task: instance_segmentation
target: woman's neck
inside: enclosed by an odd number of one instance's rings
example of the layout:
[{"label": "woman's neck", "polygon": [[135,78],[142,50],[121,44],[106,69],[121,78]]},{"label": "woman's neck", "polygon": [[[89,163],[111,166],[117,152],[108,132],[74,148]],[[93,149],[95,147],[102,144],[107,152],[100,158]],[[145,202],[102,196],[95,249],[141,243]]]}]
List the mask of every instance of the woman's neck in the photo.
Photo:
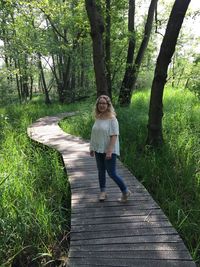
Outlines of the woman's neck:
[{"label": "woman's neck", "polygon": [[106,119],[110,119],[114,117],[113,116],[111,113],[104,112],[106,113],[99,113],[97,116],[98,119],[102,119],[102,120]]}]

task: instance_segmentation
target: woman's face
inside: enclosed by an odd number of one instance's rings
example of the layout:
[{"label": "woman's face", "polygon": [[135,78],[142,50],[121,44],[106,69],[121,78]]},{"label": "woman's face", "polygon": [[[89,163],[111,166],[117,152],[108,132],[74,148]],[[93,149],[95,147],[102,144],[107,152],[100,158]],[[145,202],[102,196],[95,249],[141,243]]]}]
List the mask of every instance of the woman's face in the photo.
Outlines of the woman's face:
[{"label": "woman's face", "polygon": [[100,98],[97,105],[99,112],[103,113],[107,111],[108,107],[108,104],[105,98]]}]

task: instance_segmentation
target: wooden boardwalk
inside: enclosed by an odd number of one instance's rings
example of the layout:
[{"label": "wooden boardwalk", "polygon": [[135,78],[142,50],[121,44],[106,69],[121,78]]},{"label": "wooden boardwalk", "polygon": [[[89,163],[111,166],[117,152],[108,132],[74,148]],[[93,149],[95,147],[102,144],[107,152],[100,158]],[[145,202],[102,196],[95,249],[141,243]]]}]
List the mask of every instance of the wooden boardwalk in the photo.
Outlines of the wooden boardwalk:
[{"label": "wooden boardwalk", "polygon": [[196,266],[191,257],[182,240],[160,208],[147,191],[135,177],[118,160],[118,173],[123,176],[132,193],[130,200],[125,204],[118,203],[117,200],[121,194],[118,188],[109,177],[107,180],[107,185],[108,199],[104,202],[99,202],[97,197],[99,192],[95,160],[89,156],[89,144],[80,138],[73,136],[62,131],[58,124],[59,120],[67,116],[73,115],[73,113],[63,113],[56,116],[46,117],[39,119],[28,128],[28,135],[34,140],[56,149],[61,153],[67,170],[71,187],[71,202],[72,208],[69,259],[67,266],[72,267],[87,267],[102,266],[123,267],[127,266],[132,267],[194,267]]}]

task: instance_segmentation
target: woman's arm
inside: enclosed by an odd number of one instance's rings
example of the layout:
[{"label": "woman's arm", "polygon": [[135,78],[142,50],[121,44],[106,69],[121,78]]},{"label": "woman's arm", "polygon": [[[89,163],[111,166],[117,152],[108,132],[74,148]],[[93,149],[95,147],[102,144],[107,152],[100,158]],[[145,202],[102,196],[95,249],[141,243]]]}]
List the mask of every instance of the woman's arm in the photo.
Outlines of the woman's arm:
[{"label": "woman's arm", "polygon": [[95,153],[93,150],[90,150],[90,156],[93,157],[94,157]]},{"label": "woman's arm", "polygon": [[111,137],[110,135],[110,140],[106,153],[106,159],[111,159],[112,155],[112,154],[114,147],[117,137],[117,135],[112,135]]}]

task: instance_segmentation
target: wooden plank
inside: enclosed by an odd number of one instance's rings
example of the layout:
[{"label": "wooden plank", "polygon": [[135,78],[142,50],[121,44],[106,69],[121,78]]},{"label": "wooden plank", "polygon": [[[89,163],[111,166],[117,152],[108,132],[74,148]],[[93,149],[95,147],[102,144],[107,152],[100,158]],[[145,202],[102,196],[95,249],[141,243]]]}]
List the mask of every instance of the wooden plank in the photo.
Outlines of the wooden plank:
[{"label": "wooden plank", "polygon": [[74,115],[74,113],[63,113],[56,116],[48,116],[40,119],[30,126],[27,131],[29,135],[32,139],[54,148],[58,150],[62,155],[70,183],[72,195],[71,204],[72,208],[71,219],[71,238],[68,267],[110,266],[117,267],[123,266],[138,267],[194,267],[195,265],[190,256],[182,240],[167,218],[145,188],[121,162],[117,159],[117,171],[124,179],[132,193],[129,201],[124,204],[120,204],[117,199],[121,194],[120,190],[112,180],[107,176],[107,187],[108,199],[102,203],[98,202],[99,186],[98,177],[95,159],[89,156],[89,142],[66,133],[59,128],[58,123],[61,118]]},{"label": "wooden plank", "polygon": [[[80,178],[80,180],[82,179],[83,183],[85,178],[87,180],[91,180],[91,178],[94,182],[98,182],[98,174],[96,170],[90,169],[90,170],[88,169],[76,171],[76,169],[70,169],[69,171],[68,169],[68,174],[72,180],[73,179],[77,178],[76,179]],[[144,186],[142,184],[138,184],[136,180],[132,177],[122,177],[126,183],[133,186],[137,186],[146,190]],[[106,181],[107,185],[112,185],[110,184],[116,185],[113,181],[109,176],[106,176]],[[84,185],[84,183],[80,186]],[[84,177],[84,179],[83,178],[81,177]]]},{"label": "wooden plank", "polygon": [[71,202],[73,208],[78,207],[76,208],[80,208],[84,205],[85,205],[86,209],[88,204],[88,208],[95,205],[108,206],[118,206],[120,205],[121,207],[126,206],[133,206],[136,201],[141,201],[141,203],[145,201],[149,201],[153,200],[149,197],[151,196],[142,196],[141,194],[137,196],[134,196],[134,198],[129,200],[126,204],[122,203],[119,203],[118,198],[120,197],[120,193],[118,196],[111,198],[109,197],[105,200],[107,201],[101,202],[99,205],[98,195],[93,197],[94,198],[84,198],[84,195],[82,198],[72,199]]},{"label": "wooden plank", "polygon": [[103,231],[108,230],[106,231],[113,230],[120,230],[129,229],[131,232],[133,229],[137,229],[150,228],[153,230],[153,228],[159,228],[164,229],[167,227],[169,227],[173,229],[171,226],[171,225],[168,220],[164,220],[166,221],[152,222],[145,221],[141,222],[142,221],[134,222],[126,222],[122,224],[117,223],[109,224],[104,223],[104,224],[95,224],[89,225],[91,224],[75,225],[71,225],[71,230],[72,236],[75,231],[77,233],[82,232],[101,231]]},{"label": "wooden plank", "polygon": [[[110,251],[115,251],[117,256],[119,251],[150,251],[154,250],[159,251],[178,251],[187,251],[185,245],[181,242],[175,242],[177,243],[169,242],[162,242],[150,243],[144,242],[146,243],[138,243],[120,244],[111,244],[113,245],[107,244],[99,244],[93,245],[95,244],[90,245],[84,244],[77,246],[72,245],[74,244],[70,244],[70,250],[73,251],[87,251],[85,252],[99,251],[103,252]],[[190,259],[190,256],[187,257]]]},{"label": "wooden plank", "polygon": [[[134,194],[139,193],[143,193],[141,194],[149,195],[149,193],[142,188],[138,186],[134,186],[131,182],[128,187],[130,191],[133,191],[132,194],[134,197]],[[110,192],[111,194],[116,193],[121,193],[120,189],[113,183],[114,184],[110,184],[106,191],[109,196]],[[76,188],[72,189],[73,194],[88,194],[88,188],[84,188],[80,187],[81,188]],[[99,188],[99,184],[97,183],[96,183],[91,187],[90,188],[90,194],[99,194],[100,190]]]},{"label": "wooden plank", "polygon": [[120,217],[112,217],[112,215],[111,213],[111,217],[109,217],[105,219],[104,217],[98,218],[94,218],[83,219],[81,220],[75,217],[74,219],[72,216],[71,223],[73,225],[94,224],[101,224],[106,222],[107,224],[112,223],[117,223],[134,222],[140,222],[147,221],[154,222],[158,222],[162,221],[167,220],[166,216],[162,215],[164,214],[156,215],[143,215],[139,216],[139,215],[134,216]]},{"label": "wooden plank", "polygon": [[86,212],[99,211],[104,210],[109,211],[111,212],[114,208],[118,208],[129,211],[131,209],[154,209],[159,208],[157,204],[152,201],[150,204],[148,200],[140,201],[142,200],[137,201],[139,200],[135,201],[132,201],[126,204],[125,206],[115,201],[111,202],[106,201],[103,203],[99,201],[90,205],[87,204],[89,203],[84,203],[77,205],[75,205],[72,209],[71,213],[73,214],[74,213],[76,214],[81,213],[85,213],[86,209],[88,211]]},{"label": "wooden plank", "polygon": [[[77,199],[90,199],[94,197],[94,196],[97,197],[99,196],[94,192],[83,193],[79,192],[81,193],[73,193],[72,198],[72,200]],[[120,195],[121,197],[121,193],[119,192],[110,192],[108,195],[108,200],[111,199],[117,199]],[[135,193],[130,196],[130,200],[132,199],[133,201],[134,197],[141,196],[141,192],[133,192]],[[150,198],[150,195],[148,193],[144,192],[143,194],[142,192],[142,196],[145,196]]]},{"label": "wooden plank", "polygon": [[86,239],[88,240],[74,240],[70,241],[70,244],[74,246],[83,245],[81,244],[90,245],[94,245],[113,244],[121,244],[123,247],[123,244],[142,243],[158,243],[163,242],[161,243],[169,242],[173,243],[180,242],[183,240],[178,236],[180,235],[159,235],[153,234],[155,235],[139,236],[135,236],[108,238]]},{"label": "wooden plank", "polygon": [[79,266],[83,267],[83,265],[92,267],[95,266],[99,266],[104,267],[102,266],[122,267],[171,267],[195,267],[195,265],[192,261],[180,260],[171,260],[167,259],[163,260],[153,260],[147,259],[149,260],[141,259],[123,259],[117,258],[113,259],[101,258],[91,258],[87,257],[89,258],[73,258],[73,260],[70,265],[71,267],[75,267]]},{"label": "wooden plank", "polygon": [[139,196],[136,198],[138,199],[134,198],[134,200],[130,200],[124,205],[123,203],[119,203],[116,199],[113,200],[109,200],[109,199],[103,202],[101,202],[97,199],[99,198],[97,196],[96,199],[92,199],[91,201],[87,199],[88,200],[81,201],[81,199],[78,199],[71,201],[72,210],[77,211],[75,210],[80,210],[84,208],[85,208],[88,210],[94,208],[98,209],[104,207],[104,208],[111,207],[118,207],[122,208],[126,206],[126,207],[130,207],[130,209],[136,209],[141,206],[142,207],[145,205],[151,205],[153,206],[155,202],[154,202],[152,198]]},{"label": "wooden plank", "polygon": [[150,259],[150,260],[154,259],[169,260],[167,259],[174,260],[188,260],[188,256],[186,252],[186,250],[179,251],[169,250],[168,251],[162,250],[147,250],[149,251],[143,250],[121,251],[117,251],[117,255],[115,251],[88,251],[90,252],[82,251],[74,251],[72,250],[69,255],[70,258],[98,258],[116,259],[116,254],[118,259]]},{"label": "wooden plank", "polygon": [[[108,176],[107,180],[107,184],[108,188],[107,187],[106,191],[109,192],[112,190],[119,191],[119,189],[113,181]],[[78,186],[73,189],[73,192],[87,191],[88,190],[88,186],[83,180],[82,183],[76,185]],[[92,181],[96,180],[94,181],[96,182],[90,185],[90,190],[96,190],[97,192],[101,191],[99,189],[99,184],[97,176],[96,178],[92,177]],[[132,181],[128,181],[127,184],[130,187],[135,190],[140,190],[140,192],[143,188],[139,185],[135,183],[134,184],[134,180]]]},{"label": "wooden plank", "polygon": [[178,233],[171,227],[163,228],[155,228],[153,229],[149,227],[150,228],[143,228],[135,229],[137,228],[130,229],[110,230],[112,229],[102,231],[84,232],[79,233],[73,232],[71,230],[71,240],[76,240],[91,239],[100,238],[123,237],[135,236],[156,235],[173,235]]},{"label": "wooden plank", "polygon": [[[125,206],[122,204],[115,200],[114,201],[110,201],[100,202],[97,198],[96,201],[91,203],[87,202],[81,202],[81,200],[74,200],[71,204],[72,210],[72,214],[74,213],[84,212],[84,208],[85,209],[88,211],[95,209],[97,209],[97,210],[102,208],[106,209],[107,208],[119,208],[121,209]],[[153,208],[157,208],[157,206],[153,203],[149,203],[148,199],[138,199],[135,201],[128,201],[130,202],[126,203],[126,207],[129,207],[129,209],[147,209],[151,207]]]},{"label": "wooden plank", "polygon": [[114,217],[120,217],[139,216],[147,216],[151,214],[152,215],[163,215],[162,211],[160,209],[156,208],[153,209],[149,207],[148,209],[138,209],[136,210],[132,209],[127,210],[121,209],[114,207],[116,208],[114,208],[107,210],[103,209],[90,211],[91,210],[85,210],[85,213],[78,213],[74,212],[73,215],[74,218],[75,216],[78,220],[87,219],[94,218],[92,219],[101,218],[110,218],[111,216]]},{"label": "wooden plank", "polygon": [[[73,191],[74,189],[76,193],[77,192],[84,190],[82,191],[86,191],[90,188],[91,192],[95,190],[99,193],[100,191],[99,187],[99,183],[98,178],[93,175],[92,176],[88,175],[87,178],[84,179],[84,174],[81,174],[83,175],[77,177],[69,176],[69,180]],[[113,190],[117,191],[121,192],[120,191],[114,182],[109,178],[107,181],[106,186],[107,184],[107,190],[105,191],[109,192]],[[133,182],[129,181],[130,182],[126,182],[126,184],[129,188],[134,194],[134,190],[138,190],[137,189],[141,191],[141,189],[136,187]]]}]

